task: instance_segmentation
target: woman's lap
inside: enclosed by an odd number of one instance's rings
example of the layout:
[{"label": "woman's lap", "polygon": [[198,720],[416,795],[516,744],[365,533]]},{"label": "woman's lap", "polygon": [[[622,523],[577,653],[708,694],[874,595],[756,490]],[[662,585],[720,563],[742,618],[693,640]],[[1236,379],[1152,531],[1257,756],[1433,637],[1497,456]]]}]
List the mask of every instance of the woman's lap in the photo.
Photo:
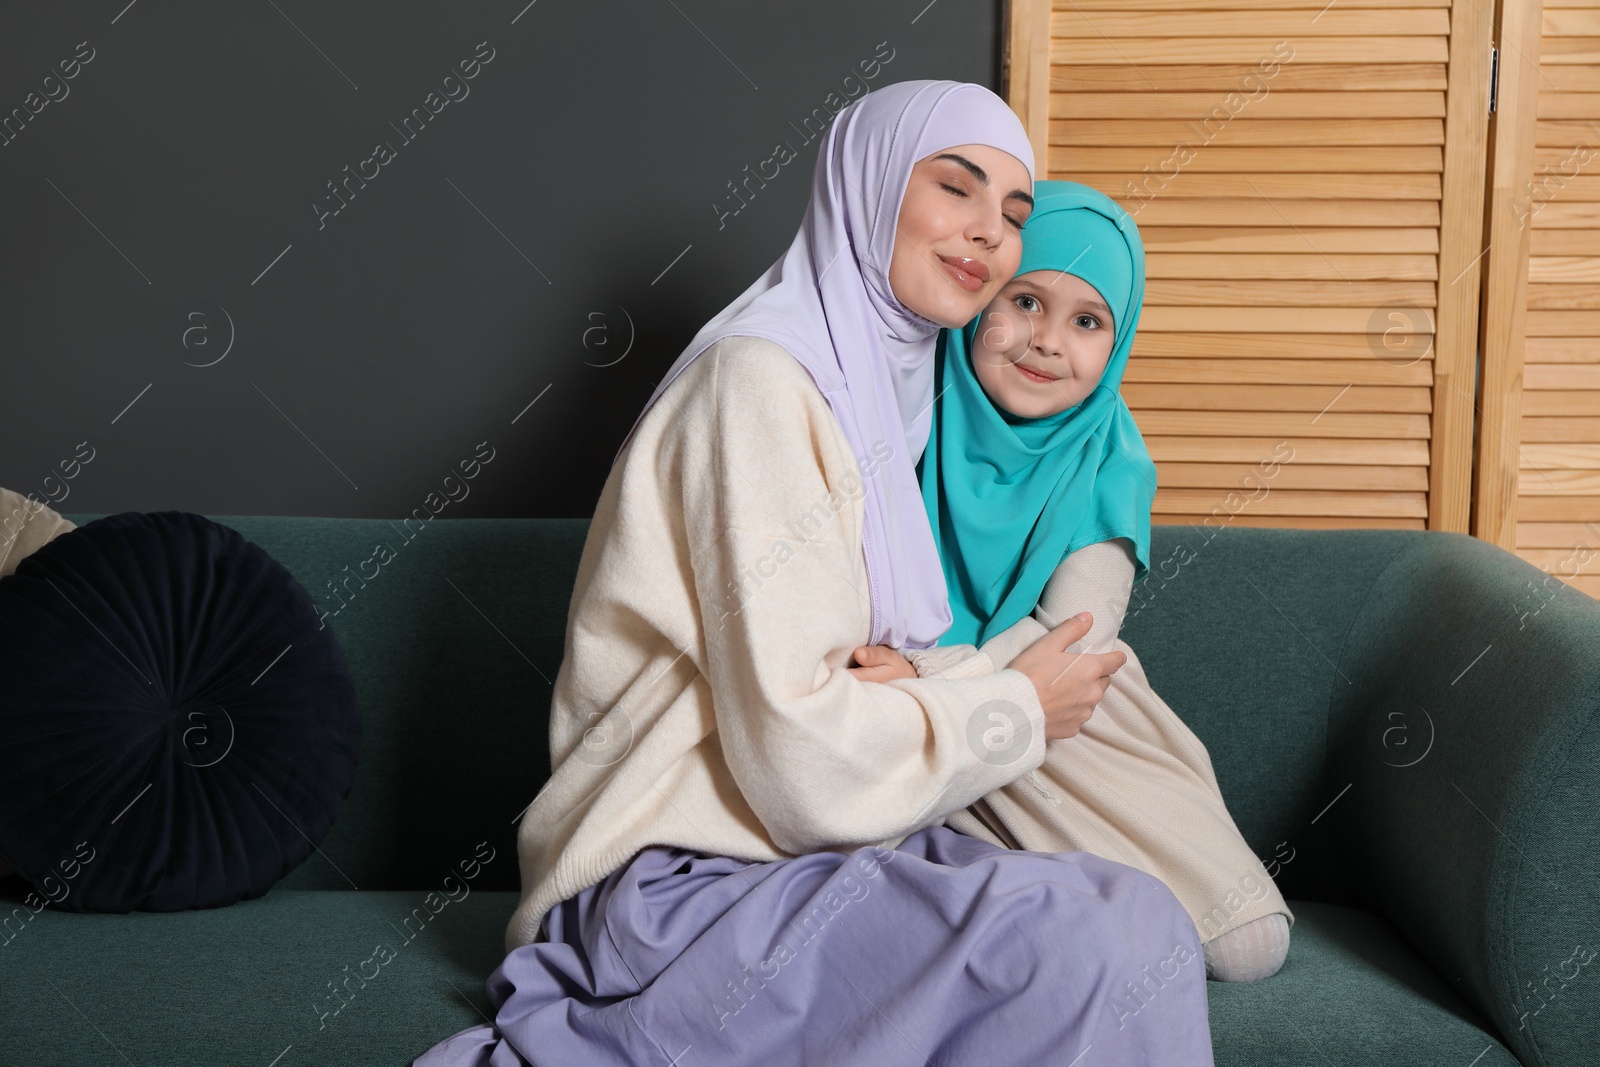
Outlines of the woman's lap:
[{"label": "woman's lap", "polygon": [[526,1064],[959,1064],[1053,1063],[1068,1064],[1212,1063],[1203,965],[1195,926],[1165,884],[1130,867],[1086,853],[1016,853],[935,825],[911,835],[897,848],[818,853],[764,864],[657,847],[555,908],[546,919],[547,939],[512,951],[487,981],[496,1027],[476,1026],[444,1041],[415,1061],[416,1067],[522,1067]]}]

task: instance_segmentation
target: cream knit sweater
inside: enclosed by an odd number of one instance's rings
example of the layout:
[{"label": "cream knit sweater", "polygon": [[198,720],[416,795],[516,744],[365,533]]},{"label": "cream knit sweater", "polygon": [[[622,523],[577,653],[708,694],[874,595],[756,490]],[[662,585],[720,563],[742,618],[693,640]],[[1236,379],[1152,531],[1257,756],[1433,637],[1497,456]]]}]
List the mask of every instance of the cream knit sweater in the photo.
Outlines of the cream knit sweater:
[{"label": "cream knit sweater", "polygon": [[719,341],[690,364],[648,411],[605,483],[580,560],[550,712],[551,776],[522,817],[518,840],[522,895],[506,933],[506,950],[535,941],[547,910],[624,866],[641,847],[657,843],[764,862],[824,850],[897,843],[1041,765],[1045,754],[1044,715],[1032,683],[1023,673],[981,662],[984,674],[867,683],[845,670],[853,648],[869,641],[870,613],[861,529],[868,457],[855,457],[823,396],[803,367],[774,342],[737,336]]}]

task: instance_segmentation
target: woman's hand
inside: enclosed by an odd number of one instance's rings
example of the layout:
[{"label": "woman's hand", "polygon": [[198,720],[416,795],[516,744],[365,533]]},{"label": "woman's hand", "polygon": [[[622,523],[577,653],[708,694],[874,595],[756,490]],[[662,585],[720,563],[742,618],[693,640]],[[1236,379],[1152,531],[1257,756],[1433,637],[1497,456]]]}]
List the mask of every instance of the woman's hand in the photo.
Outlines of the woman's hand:
[{"label": "woman's hand", "polygon": [[851,661],[858,665],[846,668],[861,681],[882,683],[896,679],[917,677],[917,672],[910,662],[898,651],[887,646],[859,646],[853,652]]},{"label": "woman's hand", "polygon": [[1048,740],[1073,737],[1088,719],[1110,685],[1111,676],[1126,663],[1126,654],[1115,650],[1102,654],[1065,652],[1068,647],[1089,632],[1093,620],[1089,612],[1080,612],[1053,629],[1015,657],[1008,666],[1027,675],[1036,688],[1046,719],[1045,735]]}]

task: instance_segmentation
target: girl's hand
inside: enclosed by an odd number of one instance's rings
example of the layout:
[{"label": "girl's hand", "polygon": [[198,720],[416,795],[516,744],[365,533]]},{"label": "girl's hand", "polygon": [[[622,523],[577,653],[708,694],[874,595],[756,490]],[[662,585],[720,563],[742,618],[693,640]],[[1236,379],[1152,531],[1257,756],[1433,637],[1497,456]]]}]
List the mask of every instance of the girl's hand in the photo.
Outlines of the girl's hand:
[{"label": "girl's hand", "polygon": [[917,672],[910,662],[898,651],[887,646],[859,646],[852,653],[852,662],[858,665],[846,668],[860,680],[881,683],[896,679],[917,677]]}]

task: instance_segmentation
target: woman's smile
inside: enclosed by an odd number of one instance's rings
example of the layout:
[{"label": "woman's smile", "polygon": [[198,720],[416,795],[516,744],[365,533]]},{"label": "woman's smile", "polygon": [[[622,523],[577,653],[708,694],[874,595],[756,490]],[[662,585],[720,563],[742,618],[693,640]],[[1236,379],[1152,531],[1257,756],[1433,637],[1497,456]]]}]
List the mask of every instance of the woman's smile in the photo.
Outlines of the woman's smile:
[{"label": "woman's smile", "polygon": [[982,289],[991,276],[987,266],[980,261],[963,257],[954,257],[941,255],[937,257],[945,271],[962,287],[971,292],[976,292]]}]

